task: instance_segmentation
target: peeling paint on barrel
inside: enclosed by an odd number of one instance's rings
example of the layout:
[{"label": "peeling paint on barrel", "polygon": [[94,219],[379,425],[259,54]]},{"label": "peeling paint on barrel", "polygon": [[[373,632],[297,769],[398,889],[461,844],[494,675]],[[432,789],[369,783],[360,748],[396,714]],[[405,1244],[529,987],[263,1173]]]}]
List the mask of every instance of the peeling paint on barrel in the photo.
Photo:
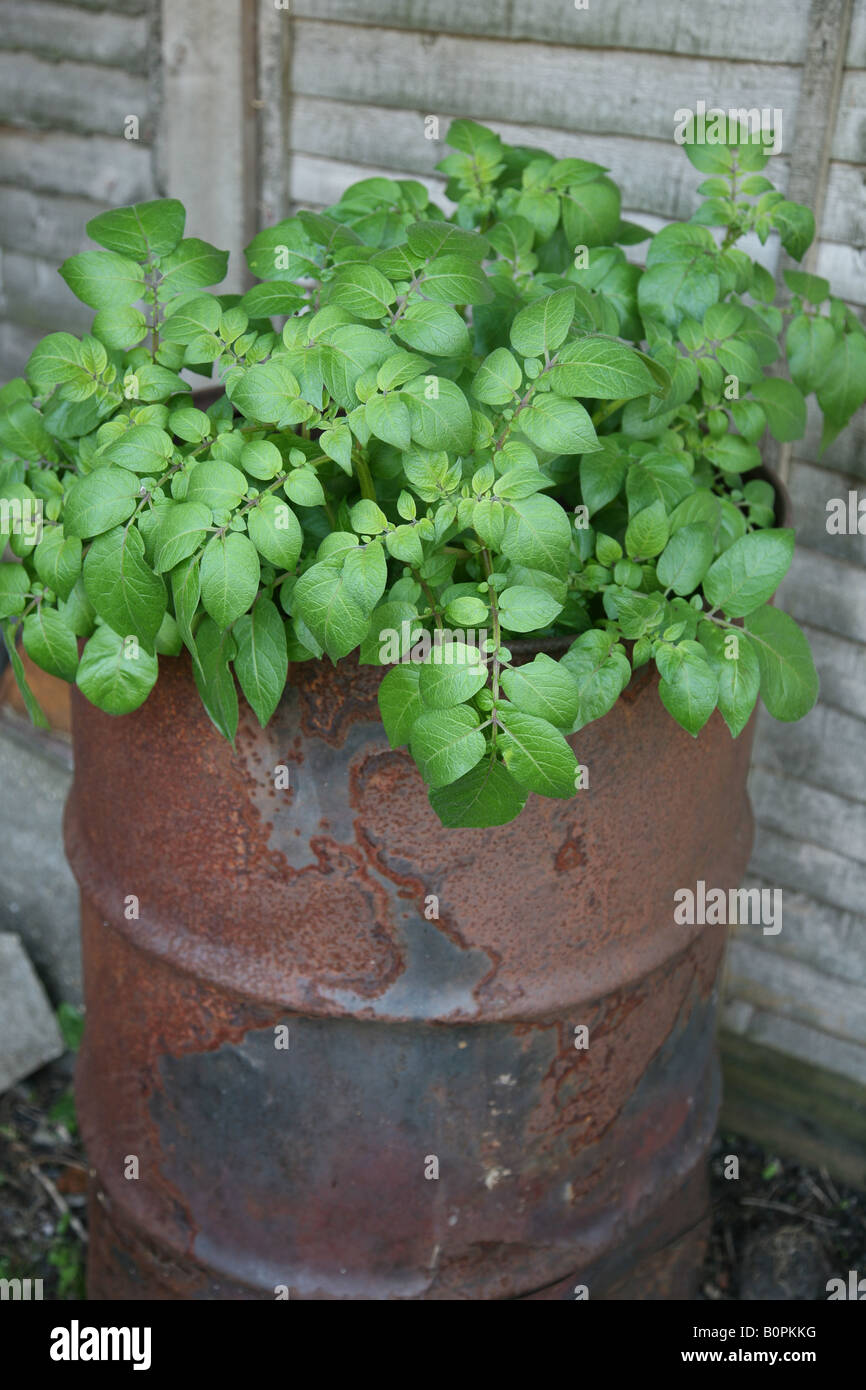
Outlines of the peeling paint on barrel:
[{"label": "peeling paint on barrel", "polygon": [[[573,740],[591,786],[566,803],[531,797],[518,822],[489,831],[446,831],[437,823],[412,760],[388,747],[375,709],[379,670],[347,662],[293,665],[284,701],[265,732],[243,706],[236,753],[213,731],[201,709],[185,658],[163,660],[160,682],[141,711],[115,721],[74,696],[75,779],[67,814],[67,850],[82,891],[87,1028],[79,1065],[79,1117],[95,1176],[89,1294],[97,1298],[246,1298],[357,1299],[572,1298],[579,1282],[595,1297],[688,1297],[706,1223],[706,1155],[718,1109],[718,1080],[713,1041],[723,929],[673,924],[674,890],[701,879],[724,888],[740,883],[753,829],[745,788],[751,731],[733,743],[718,714],[694,741],[661,708],[653,676],[641,672],[613,711]],[[139,1180],[123,1178],[127,1154],[139,1156]],[[291,767],[291,788],[275,789],[276,767]],[[138,921],[123,916],[128,893],[140,898]],[[427,1157],[438,1158],[439,1178],[424,1178]],[[589,1048],[574,1046],[579,1026],[589,1028]],[[279,1027],[288,1028],[289,1048],[274,1047]]]}]

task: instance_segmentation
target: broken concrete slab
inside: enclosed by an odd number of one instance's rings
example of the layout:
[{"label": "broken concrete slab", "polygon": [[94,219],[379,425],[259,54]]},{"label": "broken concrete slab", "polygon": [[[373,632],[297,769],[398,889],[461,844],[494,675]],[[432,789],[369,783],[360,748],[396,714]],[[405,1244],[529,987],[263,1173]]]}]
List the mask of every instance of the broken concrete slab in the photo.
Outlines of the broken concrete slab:
[{"label": "broken concrete slab", "polygon": [[35,740],[28,726],[21,725],[9,714],[0,717],[0,930],[20,935],[53,1001],[81,1002],[82,988],[78,930],[79,908],[77,888],[64,856],[62,837],[62,812],[71,781],[71,754],[68,747]]},{"label": "broken concrete slab", "polygon": [[64,1054],[64,1044],[50,1003],[19,936],[12,933],[0,933],[0,1092],[4,1091],[42,1066]]}]

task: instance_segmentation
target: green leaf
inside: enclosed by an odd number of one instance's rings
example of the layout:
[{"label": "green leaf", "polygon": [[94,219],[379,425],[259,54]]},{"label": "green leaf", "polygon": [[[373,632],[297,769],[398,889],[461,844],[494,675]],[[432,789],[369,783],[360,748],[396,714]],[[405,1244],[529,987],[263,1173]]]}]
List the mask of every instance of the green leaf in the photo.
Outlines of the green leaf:
[{"label": "green leaf", "polygon": [[144,289],[144,276],[142,268],[133,261],[110,251],[84,252],[67,259],[60,268],[60,274],[74,294],[87,305],[96,309],[125,307],[133,304],[142,297]]},{"label": "green leaf", "polygon": [[392,749],[408,744],[413,723],[426,708],[422,700],[419,689],[420,672],[418,667],[407,663],[394,666],[383,678],[379,686],[378,699],[380,714]]},{"label": "green leaf", "polygon": [[279,501],[271,494],[263,494],[247,516],[248,534],[255,547],[264,558],[280,570],[293,571],[299,558],[303,540],[301,527],[295,514],[287,503]]},{"label": "green leaf", "polygon": [[706,457],[717,467],[724,472],[736,473],[740,474],[760,466],[761,462],[760,452],[756,446],[733,434],[725,434],[719,438],[704,443],[703,450]]},{"label": "green leaf", "polygon": [[662,678],[659,683],[659,695],[664,706],[676,721],[694,737],[706,723],[716,706],[718,695],[718,678],[712,666],[704,658],[689,650],[675,649],[678,660],[669,674],[669,678]]},{"label": "green leaf", "polygon": [[169,571],[199,548],[206,538],[207,530],[211,524],[211,508],[195,502],[181,502],[162,508],[153,538],[154,550],[154,570],[158,573]]},{"label": "green leaf", "polygon": [[712,623],[701,623],[698,633],[698,639],[709,655],[719,680],[718,707],[733,737],[737,737],[747,725],[758,696],[760,677],[760,670],[755,648],[743,632],[723,632]]},{"label": "green leaf", "polygon": [[796,385],[805,393],[816,390],[828,371],[837,339],[836,331],[828,318],[803,314],[794,317],[789,326],[786,341],[786,351],[789,369]]},{"label": "green leaf", "polygon": [[735,376],[742,385],[756,382],[761,378],[762,372],[761,364],[755,350],[748,342],[734,338],[720,344],[716,350],[717,360],[727,374]]},{"label": "green leaf", "polygon": [[829,281],[824,278],[798,271],[784,270],[783,277],[787,286],[793,293],[807,300],[814,306],[820,306],[829,298],[831,290]]},{"label": "green leaf", "polygon": [[285,628],[279,612],[273,602],[260,595],[250,614],[238,618],[233,631],[237,646],[235,669],[243,692],[262,727],[267,725],[277,707],[286,682],[288,663]]},{"label": "green leaf", "polygon": [[625,534],[625,546],[628,555],[633,558],[650,559],[660,554],[667,544],[669,535],[669,522],[664,503],[660,499],[636,512],[630,521]]},{"label": "green leaf", "polygon": [[351,460],[352,442],[352,436],[346,424],[339,424],[334,427],[323,431],[319,438],[319,443],[324,453],[338,464],[348,476],[352,476],[352,464]]},{"label": "green leaf", "polygon": [[806,403],[803,395],[796,385],[782,378],[767,377],[752,383],[751,394],[763,407],[771,432],[776,439],[783,442],[801,439],[806,431]]},{"label": "green leaf", "polygon": [[193,665],[193,673],[196,685],[208,715],[220,733],[233,743],[237,730],[239,709],[237,691],[229,663],[233,659],[237,649],[233,634],[227,630],[222,632],[211,618],[205,617],[199,625],[196,634],[197,661]]},{"label": "green leaf", "polygon": [[578,708],[570,731],[575,732],[594,720],[600,718],[612,708],[631,677],[631,669],[627,658],[621,648],[616,649],[615,638],[601,629],[591,629],[579,636],[562,659],[561,664],[572,676],[576,684],[578,699]]},{"label": "green leaf", "polygon": [[428,660],[420,669],[419,693],[425,705],[437,709],[446,709],[471,699],[487,682],[488,671],[477,649],[459,640],[448,640],[441,646],[434,646]]},{"label": "green leaf", "polygon": [[454,308],[444,304],[429,302],[417,302],[410,304],[402,318],[393,325],[392,333],[415,350],[435,356],[464,357],[470,353],[471,347],[468,329],[464,320]]},{"label": "green leaf", "polygon": [[204,608],[222,630],[229,627],[238,617],[249,609],[257,594],[260,576],[260,563],[255,546],[247,535],[230,531],[224,536],[215,535],[205,546],[201,561],[201,598]]},{"label": "green leaf", "polygon": [[[204,335],[215,335],[219,327],[222,313],[219,301],[211,295],[200,295],[186,299],[176,308],[171,307],[161,327],[161,337],[168,342],[188,344]],[[219,351],[218,343],[214,352]]]},{"label": "green leaf", "polygon": [[31,587],[26,569],[20,564],[5,562],[0,562],[0,619],[6,619],[21,613],[26,604],[25,597]]},{"label": "green leaf", "polygon": [[445,254],[467,256],[480,262],[489,252],[489,245],[485,238],[475,232],[458,227],[446,222],[422,220],[410,224],[407,230],[407,241],[410,250],[418,260],[432,259]]},{"label": "green leaf", "polygon": [[203,504],[214,510],[234,510],[247,492],[248,484],[244,474],[231,464],[221,460],[207,460],[196,464],[190,472],[185,501]]},{"label": "green leaf", "polygon": [[369,618],[355,596],[342,568],[321,560],[303,573],[295,586],[292,597],[292,614],[298,614],[333,661],[345,656],[357,646],[367,632]]},{"label": "green leaf", "polygon": [[138,393],[140,401],[155,402],[166,400],[170,396],[181,391],[189,391],[192,387],[176,373],[158,364],[145,364],[137,369],[135,374],[138,382]]},{"label": "green leaf", "polygon": [[657,576],[660,583],[679,595],[688,595],[694,592],[703,579],[713,559],[714,551],[713,534],[707,525],[701,522],[683,526],[674,532],[659,558],[657,566]]},{"label": "green leaf", "polygon": [[783,248],[796,260],[800,261],[814,239],[815,233],[815,224],[813,212],[807,206],[784,200],[772,206],[771,219],[774,226],[779,232]]},{"label": "green leaf", "polygon": [[185,222],[185,208],[177,199],[158,199],[108,211],[97,216],[89,221],[86,228],[87,234],[93,241],[122,256],[144,261],[150,256],[164,257],[175,248],[183,233]]},{"label": "green leaf", "polygon": [[821,452],[831,443],[866,398],[866,336],[858,332],[850,332],[842,335],[836,342],[824,375],[817,389],[817,399],[825,417],[821,441]]},{"label": "green leaf", "polygon": [[522,357],[542,356],[546,353],[551,354],[565,341],[574,313],[575,290],[567,288],[535,301],[517,314],[511,326],[510,339],[515,351]]},{"label": "green leaf", "polygon": [[433,260],[424,268],[420,282],[422,294],[429,300],[451,304],[485,304],[493,299],[493,291],[484,273],[476,261],[462,255],[444,255]]},{"label": "green leaf", "polygon": [[582,458],[580,464],[580,483],[582,500],[591,516],[618,496],[624,483],[629,462],[617,452],[606,440],[602,439],[600,443],[602,447],[600,451]]},{"label": "green leaf", "polygon": [[479,401],[493,405],[503,405],[512,401],[523,379],[522,369],[510,351],[504,348],[497,348],[485,358],[474,378],[471,387],[472,394]]},{"label": "green leaf", "polygon": [[95,315],[92,326],[93,335],[109,348],[125,351],[142,342],[148,331],[147,321],[142,311],[132,306],[122,306],[102,309]]},{"label": "green leaf", "polygon": [[376,394],[367,400],[364,409],[366,422],[372,433],[378,438],[400,450],[407,450],[411,444],[411,417],[407,405],[395,394],[380,395]]},{"label": "green leaf", "polygon": [[577,717],[580,698],[577,683],[570,669],[541,652],[533,661],[513,669],[504,669],[501,674],[501,684],[511,702],[521,711],[545,720],[557,727],[569,730]]},{"label": "green leaf", "polygon": [[521,500],[509,502],[506,506],[506,519],[502,545],[502,552],[514,562],[560,577],[567,569],[572,533],[568,516],[554,499],[544,494],[537,494]]},{"label": "green leaf", "polygon": [[563,348],[549,376],[550,383],[553,390],[567,396],[580,396],[596,399],[630,399],[658,390],[656,381],[639,354],[625,345],[595,338],[584,338]]},{"label": "green leaf", "polygon": [[378,540],[348,551],[345,558],[343,572],[347,588],[365,613],[371,613],[384,592],[387,582],[387,562],[384,549]]},{"label": "green leaf", "polygon": [[16,401],[0,415],[0,444],[21,458],[36,462],[44,458],[51,460],[56,458],[55,445],[43,422],[42,416],[29,402]]},{"label": "green leaf", "polygon": [[[56,593],[61,600],[65,600],[73,588],[82,568],[82,542],[76,537],[65,537],[62,527],[56,526],[44,530],[43,535],[33,554],[33,559],[39,579]],[[13,566],[21,575],[26,572],[19,566]]]},{"label": "green leaf", "polygon": [[254,286],[244,294],[240,301],[240,307],[253,319],[268,317],[272,315],[291,315],[304,301],[304,295],[301,287],[278,281],[268,281]]},{"label": "green leaf", "polygon": [[721,608],[729,618],[741,617],[751,613],[772,597],[788,570],[793,555],[794,533],[792,529],[771,529],[747,534],[734,541],[712,564],[703,582],[704,593],[714,608]]},{"label": "green leaf", "polygon": [[132,425],[106,447],[102,456],[108,461],[138,474],[159,477],[166,469],[174,447],[170,435],[164,430],[152,425]]},{"label": "green leaf", "polygon": [[434,789],[454,782],[472,769],[484,755],[486,747],[484,736],[479,729],[480,717],[476,710],[462,704],[450,709],[429,709],[419,715],[412,726],[410,738],[410,749],[425,781]]},{"label": "green leaf", "polygon": [[447,449],[459,453],[468,453],[472,446],[472,420],[470,407],[460,388],[446,378],[434,376],[420,376],[402,387],[401,396],[408,408],[413,439],[424,448],[434,450]]},{"label": "green leaf", "polygon": [[503,706],[498,712],[499,742],[507,769],[519,784],[543,795],[560,798],[570,797],[575,792],[576,758],[562,733],[546,720],[525,713],[511,706]]},{"label": "green leaf", "polygon": [[515,819],[525,803],[528,792],[519,786],[503,764],[491,755],[455,782],[445,787],[431,789],[429,796],[431,806],[445,828],[486,828],[505,824]]},{"label": "green leaf", "polygon": [[24,648],[30,658],[42,669],[66,681],[74,681],[78,663],[78,651],[76,637],[70,626],[59,613],[43,603],[24,619],[22,632]]},{"label": "green leaf", "polygon": [[135,635],[149,651],[168,607],[164,580],[151,570],[144,557],[144,540],[136,528],[119,526],[93,540],[84,561],[83,576],[85,591],[96,613],[121,636]]},{"label": "green leaf", "polygon": [[563,229],[570,248],[585,245],[589,247],[610,246],[616,239],[620,224],[620,191],[610,179],[602,178],[568,188],[562,199],[562,213]]},{"label": "green leaf", "polygon": [[384,333],[362,325],[345,324],[326,331],[321,342],[321,369],[325,385],[333,398],[346,410],[352,410],[359,402],[355,392],[355,384],[363,373],[371,367],[378,367],[394,350],[394,346]]},{"label": "green leaf", "polygon": [[210,244],[197,238],[187,238],[179,242],[175,249],[161,260],[161,286],[166,286],[172,295],[184,291],[219,284],[226,276],[229,252],[219,250]]},{"label": "green leaf", "polygon": [[499,612],[504,627],[513,632],[528,632],[546,628],[551,624],[562,609],[562,603],[542,589],[526,585],[513,585],[506,588],[501,594],[499,600]]},{"label": "green leaf", "polygon": [[538,396],[529,407],[520,412],[517,422],[521,430],[534,445],[555,454],[575,454],[593,451],[600,447],[589,413],[578,403],[553,394]]},{"label": "green leaf", "polygon": [[264,364],[255,365],[245,370],[244,375],[231,387],[230,396],[233,405],[246,417],[262,422],[275,424],[281,420],[291,403],[300,396],[300,387],[297,379],[283,360],[278,357]]},{"label": "green leaf", "polygon": [[35,726],[46,729],[50,727],[49,722],[33,694],[27,681],[23,663],[15,645],[15,629],[11,623],[4,623],[2,627],[3,639],[15,680],[31,720]]},{"label": "green leaf", "polygon": [[356,263],[337,274],[328,289],[328,302],[342,307],[358,317],[365,319],[381,319],[395,301],[396,293],[390,281],[370,264]]},{"label": "green leaf", "polygon": [[82,366],[82,343],[70,333],[55,333],[47,336],[38,344],[29,358],[26,370],[28,379],[37,393],[48,393],[53,386],[60,384],[87,382],[90,374]]},{"label": "green leaf", "polygon": [[800,719],[813,707],[818,695],[818,678],[807,641],[795,621],[785,613],[768,606],[759,608],[747,615],[744,621],[745,628],[755,646],[760,673],[760,695],[770,714],[779,721],[791,722]]},{"label": "green leaf", "polygon": [[74,480],[66,496],[63,522],[66,535],[84,539],[95,536],[127,520],[135,510],[139,484],[138,479],[128,470],[109,464]]},{"label": "green leaf", "polygon": [[321,483],[313,470],[307,467],[300,467],[290,472],[284,484],[284,490],[287,496],[298,506],[309,507],[319,506],[325,504],[325,494]]},{"label": "green leaf", "polygon": [[170,577],[175,619],[184,642],[198,663],[198,656],[192,631],[192,622],[199,605],[200,595],[200,560],[197,555],[179,563],[172,571]]}]

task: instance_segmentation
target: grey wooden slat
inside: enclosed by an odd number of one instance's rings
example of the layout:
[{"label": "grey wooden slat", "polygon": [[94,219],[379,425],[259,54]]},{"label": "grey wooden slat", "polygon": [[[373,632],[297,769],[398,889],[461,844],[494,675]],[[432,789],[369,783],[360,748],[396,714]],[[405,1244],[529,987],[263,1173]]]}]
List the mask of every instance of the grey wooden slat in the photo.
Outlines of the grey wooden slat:
[{"label": "grey wooden slat", "polygon": [[726,1004],[722,1012],[721,1025],[722,1029],[747,1038],[764,1046],[862,1084],[866,1084],[866,1048],[855,1043],[843,1042],[818,1029],[794,1020],[781,1018],[772,1012],[758,1009],[747,1001],[733,999]]},{"label": "grey wooden slat", "polygon": [[801,0],[784,0],[769,10],[757,0],[730,0],[725,6],[671,5],[665,0],[608,0],[580,11],[564,0],[535,0],[529,5],[512,4],[512,0],[485,0],[484,4],[467,4],[462,0],[294,0],[292,9],[298,18],[337,21],[437,33],[477,35],[483,38],[535,40],[570,46],[631,48],[741,59],[763,59],[770,53],[777,62],[800,63],[806,45],[808,5]]},{"label": "grey wooden slat", "polygon": [[779,598],[780,605],[798,619],[858,642],[866,642],[866,596],[863,571],[857,567],[801,546],[796,550],[791,568],[781,587]]},{"label": "grey wooden slat", "polygon": [[138,142],[101,136],[79,136],[58,131],[44,132],[17,130],[6,127],[0,130],[0,182],[42,193],[79,195],[99,202],[121,205],[155,196],[150,149]]},{"label": "grey wooden slat", "polygon": [[821,430],[821,415],[814,398],[810,396],[807,401],[807,431],[803,440],[794,442],[794,458],[805,458],[816,466],[829,468],[862,480],[866,479],[866,407],[859,409],[844,431],[819,458]]},{"label": "grey wooden slat", "polygon": [[[111,8],[118,12],[131,15],[144,15],[153,9],[154,0],[111,0]],[[107,0],[75,0],[76,6],[87,10],[101,11],[105,9]]]},{"label": "grey wooden slat", "polygon": [[[417,111],[299,96],[292,107],[292,144],[295,152],[351,163],[398,168],[436,177],[434,165],[449,151],[444,142],[448,122],[442,120],[439,141],[425,139],[423,115]],[[674,142],[560,130],[493,120],[492,127],[510,143],[536,144],[559,157],[576,156],[596,161],[609,169],[630,207],[673,219],[688,219],[701,200],[696,191],[702,177]],[[855,166],[835,162],[830,169],[823,232],[825,239],[866,243],[866,190],[861,172]],[[788,158],[773,158],[767,172],[782,192],[787,189]]]},{"label": "grey wooden slat", "polygon": [[0,185],[0,245],[6,250],[43,258],[58,265],[68,256],[85,249],[94,249],[85,232],[85,223],[105,209],[106,204],[76,197],[39,194]]},{"label": "grey wooden slat", "polygon": [[866,1010],[863,1006],[862,986],[841,981],[822,974],[769,948],[765,949],[735,936],[730,945],[726,969],[726,995],[748,1002],[757,1008],[820,1030],[831,1037],[866,1047]]},{"label": "grey wooden slat", "polygon": [[866,720],[866,646],[826,632],[801,619],[800,624],[809,641],[817,669],[820,673],[822,703]]},{"label": "grey wooden slat", "polygon": [[37,329],[25,327],[15,323],[0,320],[0,386],[13,378],[23,375],[27,360],[43,334]]},{"label": "grey wooden slat", "polygon": [[[845,524],[850,526],[849,507],[849,493],[858,491],[858,480],[848,475],[808,463],[794,460],[788,484],[793,501],[798,542],[836,559],[841,559],[860,566],[866,566],[866,508],[863,517],[863,535],[856,528],[852,534],[831,534],[827,528],[828,517],[827,502],[836,498],[845,504]],[[859,496],[866,501],[866,487],[859,485]],[[866,573],[862,583],[866,603]],[[864,710],[866,710],[866,692],[864,692]]]},{"label": "grey wooden slat", "polygon": [[332,25],[310,20],[295,23],[291,84],[294,93],[420,109],[425,112],[510,120],[518,110],[523,120],[532,124],[591,129],[599,133],[639,134],[667,140],[673,138],[675,110],[694,106],[697,97],[710,92],[718,106],[781,107],[787,120],[796,108],[799,75],[795,67],[762,63],[741,63],[657,54],[650,63],[643,54],[606,48],[570,48],[439,35],[434,37],[391,30]]},{"label": "grey wooden slat", "polygon": [[781,723],[762,713],[753,756],[754,767],[764,768],[778,776],[796,778],[813,789],[822,790],[860,804],[866,804],[866,724],[863,719],[819,703],[804,719],[793,724]]},{"label": "grey wooden slat", "polygon": [[123,138],[124,121],[129,114],[139,116],[142,141],[148,141],[147,115],[150,107],[148,85],[143,77],[96,65],[70,62],[51,63],[24,53],[0,53],[0,122],[15,126],[29,126],[85,133],[101,133]]},{"label": "grey wooden slat", "polygon": [[253,85],[253,9],[234,0],[186,0],[183,5],[163,4],[161,41],[162,79],[156,156],[159,183],[169,195],[181,199],[188,208],[188,232],[200,235],[230,251],[229,271],[222,288],[226,292],[243,288],[248,278],[242,251],[255,232],[257,163],[254,136],[256,122]]},{"label": "grey wooden slat", "polygon": [[815,787],[796,776],[781,776],[765,767],[753,766],[750,775],[749,788],[757,821],[764,827],[805,839],[866,865],[866,788],[857,802]]},{"label": "grey wooden slat", "polygon": [[746,888],[770,889],[781,886],[783,890],[782,932],[771,939],[764,936],[760,924],[743,923],[733,928],[733,936],[780,956],[792,958],[816,973],[852,982],[860,989],[866,984],[866,952],[862,949],[866,936],[866,915],[842,911],[784,885],[774,885],[749,873],[743,882]]},{"label": "grey wooden slat", "polygon": [[866,130],[864,126],[864,110],[866,106],[866,71],[849,69],[843,73],[836,123],[832,141],[831,152],[833,158],[860,164],[863,160],[866,143]]},{"label": "grey wooden slat", "polygon": [[5,318],[21,326],[40,329],[44,332],[64,330],[75,332],[86,331],[92,322],[94,311],[77,301],[59,275],[55,264],[37,258],[16,253],[4,253],[2,260],[2,274]]},{"label": "grey wooden slat", "polygon": [[866,869],[860,864],[825,848],[784,835],[763,826],[758,826],[751,870],[770,883],[787,886],[811,895],[828,904],[853,913],[859,912],[866,897]]},{"label": "grey wooden slat", "polygon": [[148,22],[146,17],[120,15],[107,8],[95,13],[72,5],[37,2],[22,3],[18,0],[5,0],[0,27],[0,50],[20,50],[53,61],[68,59],[113,66],[130,72],[143,73],[147,68]]}]

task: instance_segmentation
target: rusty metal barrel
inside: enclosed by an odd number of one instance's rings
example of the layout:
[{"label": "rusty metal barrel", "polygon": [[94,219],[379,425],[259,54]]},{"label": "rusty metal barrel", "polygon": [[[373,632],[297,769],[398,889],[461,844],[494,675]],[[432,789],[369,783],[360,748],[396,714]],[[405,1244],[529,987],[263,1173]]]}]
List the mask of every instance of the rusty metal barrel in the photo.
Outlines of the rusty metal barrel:
[{"label": "rusty metal barrel", "polygon": [[74,695],[75,777],[66,819],[67,851],[82,892],[87,1025],[77,1081],[80,1125],[94,1170],[89,1295],[98,1299],[508,1299],[683,1298],[692,1294],[707,1228],[707,1153],[717,1116],[719,1085],[713,1039],[724,928],[674,922],[674,892],[685,886],[738,886],[750,852],[753,825],[745,787],[752,731],[733,742],[718,713],[694,740],[661,707],[653,674],[640,671],[611,713],[572,738],[590,785],[568,802],[532,797],[516,822],[486,831],[442,829],[408,754],[389,749],[376,709],[379,670],[348,660],[293,665],[282,704],[265,732],[243,705],[236,751],[209,726],[184,658],[163,659],[159,683],[139,712],[114,720]]}]

